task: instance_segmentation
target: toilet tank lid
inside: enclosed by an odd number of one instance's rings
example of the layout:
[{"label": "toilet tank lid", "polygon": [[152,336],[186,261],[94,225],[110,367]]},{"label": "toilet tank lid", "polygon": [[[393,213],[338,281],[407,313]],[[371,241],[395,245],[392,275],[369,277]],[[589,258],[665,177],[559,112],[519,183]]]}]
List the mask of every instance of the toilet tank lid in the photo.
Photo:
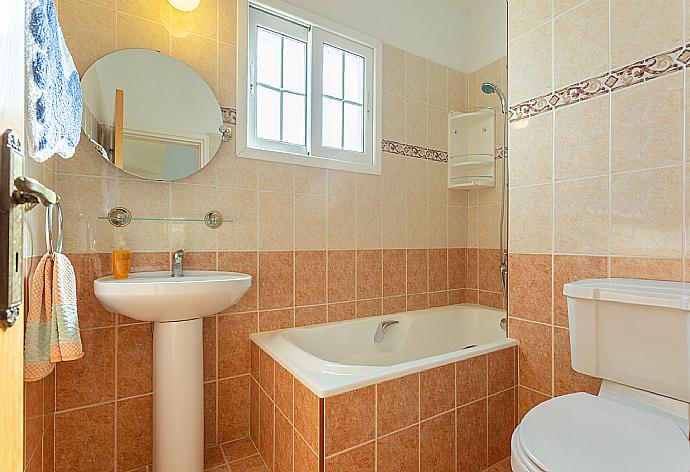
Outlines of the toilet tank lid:
[{"label": "toilet tank lid", "polygon": [[671,308],[683,310],[690,310],[690,285],[682,282],[661,281],[640,279],[606,278],[599,279],[586,279],[565,284],[563,291],[564,295],[569,298],[595,300]]}]

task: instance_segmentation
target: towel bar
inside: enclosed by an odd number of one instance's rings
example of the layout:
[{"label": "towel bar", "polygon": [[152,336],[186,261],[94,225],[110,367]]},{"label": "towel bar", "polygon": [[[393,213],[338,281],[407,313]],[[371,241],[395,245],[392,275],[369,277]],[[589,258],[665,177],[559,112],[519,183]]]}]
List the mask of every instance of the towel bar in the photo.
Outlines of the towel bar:
[{"label": "towel bar", "polygon": [[34,208],[39,203],[47,207],[58,203],[60,199],[59,195],[35,179],[23,176],[15,178],[14,182],[15,190],[13,191],[12,198],[16,204],[25,204],[29,210]]}]

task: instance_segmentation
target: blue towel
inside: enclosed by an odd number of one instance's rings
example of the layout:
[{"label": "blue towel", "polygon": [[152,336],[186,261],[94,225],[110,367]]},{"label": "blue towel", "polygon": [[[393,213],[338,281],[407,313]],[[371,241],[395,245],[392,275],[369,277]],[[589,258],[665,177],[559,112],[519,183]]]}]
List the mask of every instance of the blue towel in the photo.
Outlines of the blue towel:
[{"label": "blue towel", "polygon": [[26,52],[27,112],[29,153],[37,162],[42,162],[57,154],[64,158],[73,156],[81,134],[82,106],[82,93],[78,73],[66,45],[58,20],[53,0],[26,0]]}]

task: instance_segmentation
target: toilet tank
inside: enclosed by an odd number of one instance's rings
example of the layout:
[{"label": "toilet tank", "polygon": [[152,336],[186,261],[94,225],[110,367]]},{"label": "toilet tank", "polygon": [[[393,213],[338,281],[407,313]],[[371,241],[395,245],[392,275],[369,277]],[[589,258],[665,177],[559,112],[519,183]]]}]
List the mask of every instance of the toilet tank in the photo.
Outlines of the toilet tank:
[{"label": "toilet tank", "polygon": [[609,380],[690,403],[690,286],[680,282],[674,282],[628,279],[586,279],[564,285],[564,294],[567,298],[570,332],[572,364],[575,371]]}]

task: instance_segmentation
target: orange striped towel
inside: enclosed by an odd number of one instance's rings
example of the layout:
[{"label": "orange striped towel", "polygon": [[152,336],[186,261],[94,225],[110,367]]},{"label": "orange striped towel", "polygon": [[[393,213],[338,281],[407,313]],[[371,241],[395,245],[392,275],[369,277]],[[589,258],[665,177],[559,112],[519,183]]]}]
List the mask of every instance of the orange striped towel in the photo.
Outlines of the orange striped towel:
[{"label": "orange striped towel", "polygon": [[49,375],[56,362],[80,359],[83,355],[78,322],[76,296],[76,280],[73,268],[68,258],[62,254],[56,253],[52,255],[47,254],[42,257],[31,281],[28,315],[26,321],[24,367],[24,381],[37,381]]}]

